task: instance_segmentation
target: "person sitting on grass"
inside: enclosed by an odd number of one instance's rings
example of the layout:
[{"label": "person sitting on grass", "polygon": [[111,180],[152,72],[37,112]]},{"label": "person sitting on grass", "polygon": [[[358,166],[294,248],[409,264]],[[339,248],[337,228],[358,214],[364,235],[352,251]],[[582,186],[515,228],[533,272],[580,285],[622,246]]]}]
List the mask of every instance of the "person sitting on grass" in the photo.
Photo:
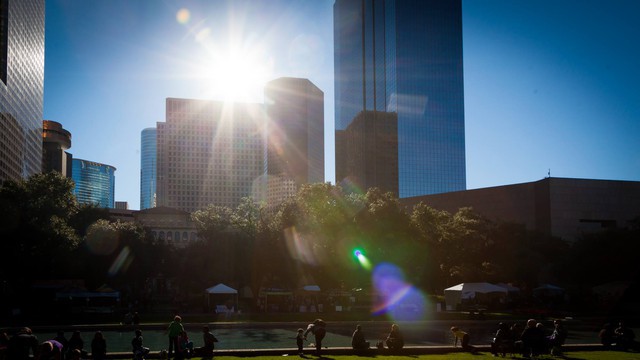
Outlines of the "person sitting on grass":
[{"label": "person sitting on grass", "polygon": [[458,340],[460,340],[460,343],[463,350],[473,353],[476,351],[475,347],[471,346],[469,343],[469,334],[461,330],[458,327],[454,326],[450,328],[450,329],[453,334],[454,338],[454,347],[458,346],[457,345]]},{"label": "person sitting on grass", "polygon": [[150,352],[149,348],[143,346],[143,342],[142,331],[138,329],[139,330],[135,330],[135,336],[131,342],[134,359],[139,360],[144,359],[146,355]]},{"label": "person sitting on grass", "polygon": [[352,348],[355,350],[364,350],[369,349],[370,345],[370,343],[365,339],[364,334],[361,328],[361,325],[358,324],[352,336]]},{"label": "person sitting on grass", "polygon": [[404,344],[404,340],[402,334],[399,329],[399,327],[397,324],[393,324],[391,328],[391,331],[386,339],[386,343],[387,347],[391,350],[399,350],[403,348]]},{"label": "person sitting on grass", "polygon": [[209,326],[204,326],[202,330],[203,334],[203,339],[204,347],[199,347],[194,349],[194,355],[196,356],[209,357],[213,356],[214,347],[214,343],[219,341],[210,330]]}]

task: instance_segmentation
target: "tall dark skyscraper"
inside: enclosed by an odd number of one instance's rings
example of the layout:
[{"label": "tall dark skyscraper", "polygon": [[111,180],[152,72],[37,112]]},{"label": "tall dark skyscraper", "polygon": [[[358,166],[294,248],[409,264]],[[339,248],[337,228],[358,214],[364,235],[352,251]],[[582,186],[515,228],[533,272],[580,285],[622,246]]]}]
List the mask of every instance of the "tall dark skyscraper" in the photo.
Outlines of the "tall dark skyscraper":
[{"label": "tall dark skyscraper", "polygon": [[340,142],[346,138],[343,133],[362,111],[397,113],[397,162],[399,197],[405,197],[461,190],[466,189],[462,36],[462,12],[460,0],[335,0],[334,12],[336,168],[336,179],[338,183],[352,176],[346,158],[358,159],[357,155],[344,153],[354,148]]},{"label": "tall dark skyscraper", "polygon": [[44,81],[44,32],[45,0],[0,0],[0,182],[10,179],[17,180],[40,172],[42,168],[42,133]]}]

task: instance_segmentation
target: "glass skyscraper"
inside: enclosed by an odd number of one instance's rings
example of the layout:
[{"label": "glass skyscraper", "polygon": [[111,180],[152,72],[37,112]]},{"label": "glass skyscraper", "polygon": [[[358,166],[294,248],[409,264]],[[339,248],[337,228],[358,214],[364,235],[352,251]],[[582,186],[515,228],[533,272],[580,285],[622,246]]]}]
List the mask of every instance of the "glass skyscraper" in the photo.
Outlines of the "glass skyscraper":
[{"label": "glass skyscraper", "polygon": [[462,45],[462,17],[461,0],[336,0],[334,7],[334,47],[336,123],[336,179],[338,183],[350,176],[344,153],[349,147],[339,142],[346,137],[342,134],[362,111],[371,111],[397,113],[397,130],[398,158],[397,162],[399,197],[405,197],[461,190],[466,189],[465,156],[463,68]]},{"label": "glass skyscraper", "polygon": [[156,128],[145,128],[141,134],[141,162],[140,185],[140,210],[156,207],[156,177],[157,165],[157,132]]},{"label": "glass skyscraper", "polygon": [[93,204],[103,208],[114,208],[115,188],[115,177],[114,173],[116,168],[112,166],[95,162],[79,159],[73,159],[72,164],[72,179],[75,183],[74,194],[80,204]]},{"label": "glass skyscraper", "polygon": [[44,32],[45,0],[0,0],[0,182],[11,179],[16,180],[41,172],[42,167],[42,132],[44,80]]}]

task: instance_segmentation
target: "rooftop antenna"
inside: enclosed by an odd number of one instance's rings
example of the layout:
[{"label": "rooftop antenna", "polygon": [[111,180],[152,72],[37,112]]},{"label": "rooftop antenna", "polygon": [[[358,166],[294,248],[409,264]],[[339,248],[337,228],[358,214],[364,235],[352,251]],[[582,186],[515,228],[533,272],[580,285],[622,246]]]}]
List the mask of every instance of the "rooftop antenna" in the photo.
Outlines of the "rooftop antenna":
[{"label": "rooftop antenna", "polygon": [[548,170],[548,175],[547,173],[548,176],[546,177],[550,178],[551,177],[550,168]]}]

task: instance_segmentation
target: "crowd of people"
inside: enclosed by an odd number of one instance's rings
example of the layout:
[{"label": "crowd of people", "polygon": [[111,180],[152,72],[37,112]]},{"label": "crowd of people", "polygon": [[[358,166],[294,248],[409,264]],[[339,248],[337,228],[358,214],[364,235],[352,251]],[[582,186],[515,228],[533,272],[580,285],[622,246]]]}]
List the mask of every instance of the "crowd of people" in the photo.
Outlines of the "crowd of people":
[{"label": "crowd of people", "polygon": [[508,353],[519,353],[525,358],[545,354],[560,355],[568,335],[566,328],[560,320],[555,320],[553,329],[549,332],[542,323],[530,318],[526,323],[523,330],[519,324],[515,323],[510,326],[505,323],[500,323],[491,344],[491,352],[495,355],[500,355],[504,356]]},{"label": "crowd of people", "polygon": [[[544,325],[534,319],[529,319],[523,329],[518,323],[510,324],[500,323],[491,343],[491,351],[494,356],[510,354],[521,354],[524,359],[544,354],[560,355],[568,333],[562,321],[555,319],[552,330],[545,329]],[[51,339],[40,343],[30,328],[24,327],[11,337],[5,332],[0,333],[0,359],[23,360],[31,359],[42,360],[78,360],[87,358],[88,354],[79,330],[74,331],[68,340],[62,331]],[[194,356],[206,358],[213,358],[215,343],[219,341],[207,325],[202,328],[202,347],[195,347],[183,326],[181,317],[176,315],[167,328],[168,342],[168,351],[163,351],[167,358],[188,359]],[[623,351],[640,350],[640,344],[635,341],[635,333],[623,322],[619,322],[617,328],[606,323],[599,334],[602,345],[606,348]],[[317,318],[304,329],[299,327],[295,339],[299,354],[304,356],[304,345],[309,335],[313,335],[314,343],[308,344],[315,348],[315,354],[319,356],[323,347],[322,342],[326,335],[326,322]],[[404,338],[397,324],[393,324],[386,338],[376,343],[377,348],[398,351],[404,347]],[[99,360],[107,359],[107,342],[101,331],[96,331],[90,344],[91,358]],[[450,330],[454,340],[453,346],[457,347],[459,343],[463,350],[473,353],[477,352],[477,348],[470,344],[470,334],[456,326],[452,326]],[[151,350],[145,346],[141,329],[135,329],[131,347],[134,360],[142,360]],[[351,345],[354,350],[361,351],[370,349],[370,343],[366,338],[363,328],[358,324],[352,335]]]},{"label": "crowd of people", "polygon": [[[62,332],[58,332],[56,336],[43,342],[39,341],[30,328],[23,326],[12,338],[5,332],[0,333],[0,360],[79,360],[89,358],[89,353],[85,347],[80,331],[74,331],[68,340]],[[168,327],[169,341],[169,350],[167,354],[167,358],[188,359],[194,356],[205,358],[213,358],[214,345],[218,340],[207,325],[202,328],[203,347],[195,347],[181,323],[181,318],[177,315],[172,323],[178,324]],[[90,344],[91,359],[102,360],[107,359],[107,342],[101,331],[96,331]],[[150,348],[145,346],[141,330],[136,328],[131,344],[132,353],[134,360],[143,360],[150,352]],[[173,336],[176,330],[178,336]]]}]

